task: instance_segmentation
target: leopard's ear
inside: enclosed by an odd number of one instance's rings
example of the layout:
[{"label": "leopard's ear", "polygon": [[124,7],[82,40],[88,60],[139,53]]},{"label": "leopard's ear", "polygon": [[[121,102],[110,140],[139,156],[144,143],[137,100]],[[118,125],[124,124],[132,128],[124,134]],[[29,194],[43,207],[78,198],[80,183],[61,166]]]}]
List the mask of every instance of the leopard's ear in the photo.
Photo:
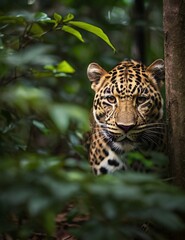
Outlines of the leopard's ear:
[{"label": "leopard's ear", "polygon": [[93,63],[89,64],[89,65],[87,69],[87,75],[89,79],[91,82],[91,88],[95,91],[97,91],[99,89],[100,85],[101,85],[100,80],[103,75],[107,74],[107,72],[100,66],[96,63]]},{"label": "leopard's ear", "polygon": [[165,71],[164,64],[164,60],[160,59],[158,59],[152,63],[149,67],[147,67],[146,71],[150,73],[151,73],[153,82],[155,82],[153,83],[159,87],[159,89],[163,86],[165,78]]}]

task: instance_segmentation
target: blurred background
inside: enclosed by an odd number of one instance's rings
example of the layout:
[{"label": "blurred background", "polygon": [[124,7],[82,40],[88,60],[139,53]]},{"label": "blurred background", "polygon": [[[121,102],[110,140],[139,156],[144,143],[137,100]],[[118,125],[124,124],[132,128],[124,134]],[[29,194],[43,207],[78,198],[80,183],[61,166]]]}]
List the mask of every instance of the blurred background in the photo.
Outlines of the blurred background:
[{"label": "blurred background", "polygon": [[[148,233],[141,233],[137,227],[140,222],[148,220],[152,217],[154,222],[162,224],[168,229],[177,230],[183,225],[175,215],[175,210],[182,207],[176,201],[161,221],[160,211],[164,211],[165,202],[167,197],[180,199],[178,190],[172,190],[157,181],[155,177],[138,175],[117,176],[116,181],[113,176],[101,177],[97,180],[92,176],[88,161],[86,145],[84,136],[89,129],[89,114],[92,104],[94,94],[87,79],[86,70],[89,63],[96,62],[107,70],[111,70],[115,65],[125,58],[138,60],[149,66],[154,60],[163,57],[162,1],[134,0],[101,0],[97,1],[75,0],[0,0],[0,171],[0,239],[63,239],[67,229],[86,221],[84,230],[74,232],[81,239],[124,239],[130,239],[138,235],[143,239],[163,239],[160,234],[154,231],[149,232],[156,238],[146,238]],[[148,164],[147,159],[137,153],[136,157]],[[154,158],[163,163],[164,157],[154,154]],[[125,229],[122,225],[122,216],[125,216]],[[140,214],[143,209],[147,210],[144,216]],[[120,205],[123,201],[127,203],[127,207]],[[154,206],[158,202],[158,213]],[[91,220],[86,217],[93,213]],[[166,191],[164,198],[162,190]],[[56,215],[63,211],[63,215]],[[109,231],[106,224],[110,224]]]}]

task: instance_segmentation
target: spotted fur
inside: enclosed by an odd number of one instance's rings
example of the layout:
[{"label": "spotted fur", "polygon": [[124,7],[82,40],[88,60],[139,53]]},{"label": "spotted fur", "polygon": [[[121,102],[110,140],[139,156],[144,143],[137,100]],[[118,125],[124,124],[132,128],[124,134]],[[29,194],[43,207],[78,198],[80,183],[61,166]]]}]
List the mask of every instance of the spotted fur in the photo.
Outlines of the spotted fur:
[{"label": "spotted fur", "polygon": [[135,150],[150,150],[158,149],[163,145],[164,131],[164,124],[162,123],[163,111],[163,101],[160,90],[164,80],[164,63],[161,59],[157,60],[148,67],[136,61],[123,61],[109,72],[106,71],[96,63],[92,63],[88,66],[87,73],[88,77],[91,82],[91,86],[95,93],[92,113],[93,117],[92,124],[92,132],[90,142],[90,150],[89,157],[93,172],[98,175],[113,172],[122,169],[127,169],[127,163],[121,159],[124,152]]}]

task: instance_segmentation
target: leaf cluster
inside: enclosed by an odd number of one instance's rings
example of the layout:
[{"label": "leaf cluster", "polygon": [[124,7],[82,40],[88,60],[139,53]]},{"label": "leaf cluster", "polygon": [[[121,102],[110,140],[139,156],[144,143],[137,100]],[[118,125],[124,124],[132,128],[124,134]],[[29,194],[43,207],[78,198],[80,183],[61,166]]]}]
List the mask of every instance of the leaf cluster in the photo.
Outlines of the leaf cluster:
[{"label": "leaf cluster", "polygon": [[[164,239],[177,231],[181,231],[185,228],[182,217],[185,212],[184,202],[185,198],[184,194],[177,189],[162,182],[153,176],[144,174],[129,173],[105,176],[95,178],[92,174],[87,172],[87,165],[83,163],[78,163],[73,159],[64,162],[55,157],[45,157],[39,158],[33,154],[23,156],[25,158],[7,159],[1,163],[1,174],[0,178],[1,186],[0,198],[1,222],[1,232],[8,232],[20,238],[26,238],[33,232],[43,231],[48,237],[54,235],[55,227],[55,218],[57,213],[64,212],[68,205],[72,204],[70,211],[66,214],[66,218],[69,224],[77,217],[82,216],[86,216],[86,220],[79,229],[75,227],[70,230],[73,234],[81,239],[115,239],[133,239],[136,237],[143,239]],[[142,229],[146,224],[148,231]]]}]

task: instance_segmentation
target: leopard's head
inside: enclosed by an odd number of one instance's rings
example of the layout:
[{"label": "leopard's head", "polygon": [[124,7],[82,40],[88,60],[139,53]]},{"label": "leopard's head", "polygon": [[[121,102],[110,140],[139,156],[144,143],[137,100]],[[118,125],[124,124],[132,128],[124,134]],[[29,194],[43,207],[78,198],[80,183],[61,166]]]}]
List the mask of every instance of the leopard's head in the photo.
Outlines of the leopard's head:
[{"label": "leopard's head", "polygon": [[140,147],[146,148],[150,147],[155,148],[156,145],[161,145],[160,140],[163,133],[163,124],[160,123],[163,116],[163,100],[160,91],[164,81],[164,61],[160,59],[154,62],[148,67],[147,67],[140,63],[132,60],[130,61],[124,61],[119,64],[109,72],[106,71],[96,63],[91,63],[88,67],[87,73],[88,77],[91,82],[91,86],[95,93],[93,108],[93,115],[96,126],[100,128],[105,138],[113,144],[115,149],[122,151],[126,151]]}]

